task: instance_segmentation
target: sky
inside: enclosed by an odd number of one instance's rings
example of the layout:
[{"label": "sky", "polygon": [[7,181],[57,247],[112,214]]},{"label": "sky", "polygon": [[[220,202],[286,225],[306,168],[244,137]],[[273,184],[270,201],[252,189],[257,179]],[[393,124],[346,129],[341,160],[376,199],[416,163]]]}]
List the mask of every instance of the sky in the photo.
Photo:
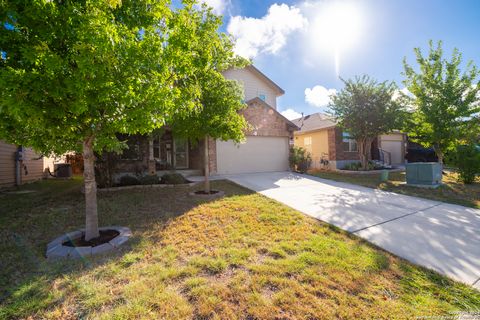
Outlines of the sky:
[{"label": "sky", "polygon": [[317,112],[325,112],[328,108],[329,96],[342,89],[343,84],[340,78],[347,79],[366,74],[380,81],[394,81],[400,89],[404,89],[402,72],[404,56],[415,67],[413,48],[418,47],[427,52],[429,40],[443,41],[444,55],[449,58],[454,47],[462,53],[465,62],[471,60],[480,68],[480,0],[305,0],[299,1],[283,0],[202,0],[223,16],[224,23],[221,31],[229,33],[236,39],[236,53],[252,60],[254,65],[286,91],[285,95],[279,98],[277,109],[288,118],[292,119]]}]

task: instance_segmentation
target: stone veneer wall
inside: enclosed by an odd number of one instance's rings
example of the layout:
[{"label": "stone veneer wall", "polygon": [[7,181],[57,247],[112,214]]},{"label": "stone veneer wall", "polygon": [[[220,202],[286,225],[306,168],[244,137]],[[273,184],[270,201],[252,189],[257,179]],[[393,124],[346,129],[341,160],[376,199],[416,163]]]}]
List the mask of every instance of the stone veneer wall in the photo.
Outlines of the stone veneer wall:
[{"label": "stone veneer wall", "polygon": [[270,107],[261,103],[254,102],[241,112],[249,124],[252,126],[251,130],[247,132],[247,135],[264,136],[268,136],[291,137],[293,131],[289,131],[287,124],[284,118],[280,116],[277,112]]}]

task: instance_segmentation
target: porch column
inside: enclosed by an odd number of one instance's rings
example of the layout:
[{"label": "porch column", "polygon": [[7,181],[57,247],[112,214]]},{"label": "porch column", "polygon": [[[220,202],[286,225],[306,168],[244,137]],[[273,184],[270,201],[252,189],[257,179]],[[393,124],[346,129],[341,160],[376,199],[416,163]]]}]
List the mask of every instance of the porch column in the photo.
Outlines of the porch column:
[{"label": "porch column", "polygon": [[148,145],[149,149],[148,168],[149,174],[153,175],[156,174],[156,168],[155,161],[154,157],[153,138],[151,135],[149,138]]}]

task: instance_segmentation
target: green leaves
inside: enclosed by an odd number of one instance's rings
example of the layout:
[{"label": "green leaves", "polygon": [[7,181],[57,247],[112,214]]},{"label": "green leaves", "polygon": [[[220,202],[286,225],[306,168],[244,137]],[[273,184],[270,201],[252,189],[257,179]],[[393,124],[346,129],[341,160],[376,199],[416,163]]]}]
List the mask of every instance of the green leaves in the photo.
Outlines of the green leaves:
[{"label": "green leaves", "polygon": [[176,62],[180,61],[182,72],[189,69],[190,75],[183,78],[176,78],[176,88],[191,98],[184,102],[183,107],[177,109],[169,120],[172,128],[176,135],[187,137],[193,140],[203,139],[207,135],[216,139],[227,140],[231,139],[238,142],[244,139],[244,130],[247,126],[245,119],[238,112],[246,106],[242,101],[243,95],[238,83],[224,78],[222,72],[230,68],[240,68],[246,66],[247,61],[234,56],[232,39],[224,34],[217,31],[221,23],[220,19],[212,14],[211,10],[196,10],[191,6],[186,6],[176,18],[182,26],[176,33],[169,36],[169,43],[175,42],[188,48],[189,54],[181,57],[175,57]]},{"label": "green leaves", "polygon": [[363,76],[347,80],[343,80],[345,87],[336,95],[332,97],[332,103],[329,108],[333,114],[338,120],[340,125],[349,133],[352,138],[357,139],[369,138],[373,139],[379,135],[390,132],[394,129],[398,129],[404,113],[404,106],[400,101],[393,98],[397,88],[395,84],[386,82],[379,83],[367,76]]},{"label": "green leaves", "polygon": [[415,141],[429,147],[433,146],[441,159],[446,150],[450,149],[459,141],[470,135],[474,128],[471,124],[480,111],[479,96],[480,91],[479,72],[472,62],[467,63],[463,72],[461,71],[462,56],[458,49],[454,49],[450,61],[443,58],[442,42],[440,41],[434,46],[433,41],[429,41],[429,54],[425,56],[419,48],[414,49],[418,66],[418,71],[411,67],[404,58],[404,84],[414,97],[410,99],[410,103],[413,107],[409,124],[406,129],[411,133],[410,137]]}]

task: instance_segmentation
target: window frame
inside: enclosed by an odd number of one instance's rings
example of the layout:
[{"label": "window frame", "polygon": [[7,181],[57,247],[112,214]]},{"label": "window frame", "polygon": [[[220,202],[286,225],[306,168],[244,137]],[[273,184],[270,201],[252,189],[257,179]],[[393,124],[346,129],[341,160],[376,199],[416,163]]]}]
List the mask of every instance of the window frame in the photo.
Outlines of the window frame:
[{"label": "window frame", "polygon": [[[351,137],[349,133],[344,131],[343,133],[342,131],[342,148],[343,152],[358,152],[358,146],[356,140],[352,138]],[[348,144],[348,148],[346,148],[346,144]]]}]

